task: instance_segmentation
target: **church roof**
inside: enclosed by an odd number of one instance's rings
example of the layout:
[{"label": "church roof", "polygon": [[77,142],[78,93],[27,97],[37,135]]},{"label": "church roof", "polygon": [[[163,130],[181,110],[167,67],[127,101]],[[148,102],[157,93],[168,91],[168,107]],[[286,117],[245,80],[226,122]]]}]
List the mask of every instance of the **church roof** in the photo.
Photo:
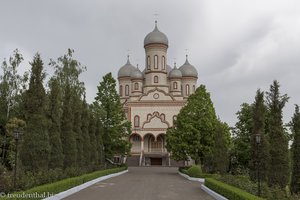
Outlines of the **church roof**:
[{"label": "church roof", "polygon": [[169,74],[169,77],[172,78],[182,78],[182,73],[178,68],[177,70],[176,63],[174,67],[172,70]]},{"label": "church roof", "polygon": [[136,69],[133,65],[132,66],[129,60],[129,56],[128,55],[127,63],[119,69],[118,74],[118,78],[123,77],[130,77],[133,70],[134,71]]},{"label": "church roof", "polygon": [[134,79],[143,79],[143,75],[141,71],[140,71],[138,67],[136,67],[135,70],[131,71],[131,78]]},{"label": "church roof", "polygon": [[195,67],[188,62],[188,59],[186,55],[186,59],[185,63],[178,69],[181,71],[183,77],[196,77],[196,78],[198,77],[198,73]]},{"label": "church roof", "polygon": [[155,27],[153,31],[147,34],[147,35],[144,40],[144,46],[148,45],[149,44],[164,44],[168,46],[168,39],[166,35],[158,30],[157,25],[157,21],[155,21]]}]

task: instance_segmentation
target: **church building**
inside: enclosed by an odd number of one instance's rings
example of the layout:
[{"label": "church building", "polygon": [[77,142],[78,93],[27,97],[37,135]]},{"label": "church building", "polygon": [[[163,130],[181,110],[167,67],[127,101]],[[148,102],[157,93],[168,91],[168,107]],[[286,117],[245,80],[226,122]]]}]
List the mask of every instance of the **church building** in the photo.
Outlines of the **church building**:
[{"label": "church building", "polygon": [[132,144],[131,154],[127,159],[128,166],[149,166],[153,165],[168,166],[173,166],[180,164],[170,159],[170,154],[166,149],[166,140],[165,135],[168,128],[173,126],[173,122],[180,110],[185,104],[189,95],[195,93],[198,76],[196,68],[188,62],[188,57],[183,65],[177,68],[175,63],[173,68],[168,65],[168,56],[167,52],[169,45],[168,38],[164,33],[160,32],[157,26],[157,22],[155,22],[155,27],[153,31],[147,34],[144,39],[145,59],[145,66],[143,71],[131,64],[128,57],[127,63],[119,69],[118,73],[119,87],[119,91],[121,99],[127,118],[132,124],[132,133],[129,139]]}]

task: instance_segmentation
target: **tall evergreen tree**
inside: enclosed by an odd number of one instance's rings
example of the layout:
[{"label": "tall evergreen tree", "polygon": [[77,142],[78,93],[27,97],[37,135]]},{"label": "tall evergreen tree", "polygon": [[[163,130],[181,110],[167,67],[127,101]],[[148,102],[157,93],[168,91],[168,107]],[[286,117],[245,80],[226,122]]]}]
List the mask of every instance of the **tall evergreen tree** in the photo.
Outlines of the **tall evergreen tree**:
[{"label": "tall evergreen tree", "polygon": [[[265,136],[266,107],[264,103],[264,93],[259,90],[258,90],[256,94],[255,100],[253,108],[253,125],[251,137],[251,156],[249,168],[250,168],[250,178],[254,181],[258,180],[257,179],[257,173],[259,169],[261,180],[265,181],[267,180],[269,159],[269,146],[266,135]],[[257,135],[261,136],[260,137],[260,143],[258,144],[256,140]]]},{"label": "tall evergreen tree", "polygon": [[56,78],[52,78],[49,82],[50,91],[49,96],[49,120],[50,122],[49,129],[50,151],[49,168],[53,169],[58,168],[63,168],[63,163],[64,159],[62,146],[61,135],[61,115],[62,115],[61,111],[62,99],[60,86],[58,81]]},{"label": "tall evergreen tree", "polygon": [[216,172],[223,174],[226,173],[229,167],[229,153],[230,137],[230,133],[229,126],[225,123],[224,123],[219,120],[216,124],[216,127],[214,137],[214,146],[212,151],[213,165],[213,171]]},{"label": "tall evergreen tree", "polygon": [[96,125],[96,145],[97,149],[98,157],[97,163],[99,164],[103,164],[102,163],[104,159],[103,142],[102,136],[103,130],[102,125],[100,121],[100,119],[98,119]]},{"label": "tall evergreen tree", "polygon": [[32,67],[31,72],[30,82],[28,91],[26,91],[25,100],[26,121],[27,125],[26,127],[26,131],[24,135],[24,139],[21,150],[20,155],[21,160],[25,169],[35,172],[41,170],[48,170],[49,155],[50,151],[48,130],[48,126],[46,112],[46,95],[43,83],[45,76],[43,69],[43,63],[41,59],[39,53],[34,56],[33,62],[30,63]]},{"label": "tall evergreen tree", "polygon": [[72,110],[74,114],[73,130],[75,134],[76,138],[77,156],[77,164],[79,167],[83,165],[83,144],[82,127],[82,102],[79,96],[77,95],[73,95],[72,106]]},{"label": "tall evergreen tree", "polygon": [[293,161],[292,172],[291,189],[292,193],[295,193],[300,194],[300,116],[299,107],[297,104],[295,107],[295,111],[294,115],[292,119],[292,130],[294,137],[293,146],[292,144]]},{"label": "tall evergreen tree", "polygon": [[90,113],[89,124],[89,129],[90,145],[90,163],[91,165],[95,165],[97,163],[98,157],[97,145],[96,138],[96,120],[92,113],[91,115]]},{"label": "tall evergreen tree", "polygon": [[252,115],[253,109],[253,105],[249,105],[248,103],[243,103],[240,110],[236,113],[238,120],[238,121],[232,131],[233,133],[233,147],[231,153],[231,165],[230,170],[234,173],[248,173],[250,157],[250,147],[251,149],[250,140],[252,131],[253,123]]},{"label": "tall evergreen tree", "polygon": [[88,106],[85,100],[84,99],[83,106],[82,119],[81,128],[83,143],[83,165],[86,167],[88,167],[90,163],[91,157],[91,142],[89,132],[89,113]]},{"label": "tall evergreen tree", "polygon": [[100,121],[103,128],[103,143],[105,150],[105,158],[110,158],[115,155],[123,155],[129,152],[131,144],[127,139],[131,132],[131,126],[130,122],[126,119],[125,114],[120,101],[120,98],[116,90],[116,82],[111,73],[107,73],[103,78],[103,80],[98,87],[98,91],[97,95],[95,99],[94,106],[96,110],[96,113],[99,113]]},{"label": "tall evergreen tree", "polygon": [[[214,136],[217,120],[215,110],[209,94],[206,90],[205,86],[201,85],[188,99],[187,103],[181,110],[177,117],[176,123],[174,127],[168,130],[167,135],[167,149],[171,152],[174,159],[178,159],[174,156],[178,155],[183,156],[182,154],[184,151],[185,156],[189,156],[196,161],[196,163],[204,162],[205,155],[211,155],[214,142]],[[181,138],[181,141],[180,141],[175,138]],[[180,153],[175,152],[179,150]]]},{"label": "tall evergreen tree", "polygon": [[268,134],[270,146],[270,167],[268,175],[268,184],[272,186],[277,185],[283,188],[288,184],[289,178],[289,165],[288,144],[288,140],[285,134],[283,126],[282,117],[282,110],[289,99],[287,95],[280,95],[279,89],[280,85],[277,81],[274,81],[272,85],[270,86],[270,90],[267,94],[267,103],[270,114],[270,117],[268,121],[269,130]]},{"label": "tall evergreen tree", "polygon": [[76,137],[76,136],[73,130],[74,119],[74,115],[72,109],[72,101],[71,103],[72,98],[71,93],[71,89],[69,85],[66,85],[64,97],[63,107],[63,111],[61,123],[61,138],[63,146],[64,160],[64,166],[65,168],[70,167],[76,167],[77,156]]}]

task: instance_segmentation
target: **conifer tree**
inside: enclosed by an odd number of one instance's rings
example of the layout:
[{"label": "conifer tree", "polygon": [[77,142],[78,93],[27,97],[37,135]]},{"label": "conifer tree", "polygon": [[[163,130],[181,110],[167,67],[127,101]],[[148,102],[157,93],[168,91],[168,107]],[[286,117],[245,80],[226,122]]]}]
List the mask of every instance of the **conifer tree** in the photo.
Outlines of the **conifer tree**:
[{"label": "conifer tree", "polygon": [[78,166],[82,166],[83,164],[83,139],[81,127],[82,127],[82,102],[79,96],[75,95],[73,95],[72,106],[72,110],[74,114],[73,130],[76,137],[77,156],[77,164]]},{"label": "conifer tree", "polygon": [[50,89],[49,100],[49,120],[50,122],[49,129],[50,151],[49,168],[53,169],[58,168],[63,168],[64,159],[62,146],[61,137],[61,110],[62,100],[61,91],[58,80],[54,78],[52,78],[49,82]]},{"label": "conifer tree", "polygon": [[[258,90],[256,94],[255,100],[253,108],[253,114],[252,118],[253,124],[251,136],[251,156],[249,168],[250,168],[250,177],[253,181],[257,181],[257,173],[259,169],[260,174],[260,176],[259,174],[261,180],[265,181],[267,180],[269,159],[269,146],[265,132],[266,111],[266,107],[264,103],[264,93],[259,90]],[[256,138],[258,134],[260,138],[259,144],[257,143]]]},{"label": "conifer tree", "polygon": [[270,160],[268,178],[268,184],[272,186],[277,185],[283,188],[288,184],[289,178],[289,163],[288,144],[288,140],[285,134],[283,126],[282,117],[282,110],[289,99],[287,95],[280,95],[279,89],[280,85],[277,81],[274,81],[272,85],[270,86],[270,90],[267,94],[267,103],[270,115],[268,122],[269,130],[268,134],[270,146]]},{"label": "conifer tree", "polygon": [[[189,156],[199,164],[200,162],[204,162],[205,155],[211,154],[214,143],[214,136],[216,125],[217,119],[214,107],[209,94],[206,90],[205,86],[201,85],[188,99],[187,103],[181,110],[177,117],[176,123],[173,128],[168,130],[167,135],[167,149],[171,152],[174,159],[179,159],[174,156],[179,155],[183,157],[182,153],[184,152],[185,156]],[[180,138],[182,140],[177,140],[176,138]],[[175,152],[177,151],[181,153]]]},{"label": "conifer tree", "polygon": [[43,83],[45,76],[43,69],[43,63],[41,59],[39,54],[37,53],[30,64],[32,66],[29,87],[28,91],[26,91],[25,100],[25,108],[26,130],[24,135],[24,139],[21,150],[20,155],[21,160],[25,169],[35,172],[41,170],[47,170],[48,168],[49,156],[50,150],[48,130],[48,125],[46,113],[46,95]]},{"label": "conifer tree", "polygon": [[300,116],[299,107],[297,104],[295,107],[295,111],[294,115],[292,119],[292,130],[294,137],[294,139],[292,147],[293,162],[292,171],[291,189],[292,193],[300,194]]},{"label": "conifer tree", "polygon": [[71,99],[72,101],[71,93],[71,89],[69,85],[66,85],[63,104],[63,111],[61,123],[61,138],[63,146],[64,160],[64,168],[71,167],[76,167],[77,156],[76,137],[76,136],[73,130],[74,119],[74,115],[73,113],[71,103],[72,105]]},{"label": "conifer tree", "polygon": [[214,146],[212,151],[213,157],[213,171],[216,172],[223,174],[226,173],[229,167],[229,151],[230,139],[230,135],[229,126],[225,123],[224,123],[219,120],[216,124],[216,127],[214,137]]},{"label": "conifer tree", "polygon": [[85,100],[86,99],[84,99],[82,107],[83,107],[82,116],[81,130],[82,134],[83,144],[83,165],[86,167],[88,167],[90,163],[91,157],[91,144],[89,132],[89,113],[88,106]]},{"label": "conifer tree", "polygon": [[94,114],[90,114],[89,123],[89,129],[90,145],[90,161],[91,165],[95,165],[97,163],[98,157],[97,145],[96,138],[96,121],[94,116],[92,115]]},{"label": "conifer tree", "polygon": [[103,130],[102,126],[100,120],[101,119],[98,119],[96,125],[96,142],[98,157],[97,163],[99,164],[103,164],[102,163],[104,159],[103,142],[102,136]]},{"label": "conifer tree", "polygon": [[130,151],[131,144],[127,139],[131,132],[131,126],[130,122],[126,119],[125,114],[120,101],[120,98],[116,90],[116,82],[111,73],[107,73],[103,78],[103,81],[99,84],[98,88],[98,92],[94,102],[95,112],[99,114],[101,125],[103,128],[103,143],[105,150],[105,158],[110,158],[115,155],[124,155]]}]

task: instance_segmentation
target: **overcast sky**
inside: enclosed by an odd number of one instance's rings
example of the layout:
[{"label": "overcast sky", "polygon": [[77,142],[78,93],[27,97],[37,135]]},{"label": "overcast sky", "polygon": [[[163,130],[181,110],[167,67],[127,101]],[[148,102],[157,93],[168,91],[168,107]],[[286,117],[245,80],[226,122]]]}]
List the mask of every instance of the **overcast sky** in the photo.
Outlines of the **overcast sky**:
[{"label": "overcast sky", "polygon": [[[197,69],[199,74],[198,85],[205,84],[212,97],[217,113],[222,120],[233,126],[236,121],[236,113],[243,102],[253,103],[256,89],[268,90],[274,78],[281,83],[281,92],[286,93],[291,97],[284,111],[284,119],[286,123],[290,120],[294,110],[294,104],[300,104],[300,0],[194,0],[97,0],[75,0],[53,0],[49,1],[31,0],[22,1],[18,0],[0,0],[0,59],[8,58],[12,53],[14,49],[18,48],[25,58],[22,72],[29,68],[28,63],[36,52],[40,52],[45,64],[49,63],[50,58],[56,58],[64,54],[68,48],[75,49],[74,57],[87,67],[87,71],[80,78],[85,82],[88,101],[92,102],[96,94],[96,86],[106,73],[112,72],[116,79],[118,70],[126,61],[126,57],[129,51],[132,64],[144,67],[144,54],[143,41],[146,34],[153,30],[155,17],[158,19],[158,28],[167,35],[169,40],[168,63],[171,67],[176,59],[177,66],[183,65],[187,48],[189,60]],[[50,75],[50,68],[45,66]],[[158,12],[157,18],[153,15]]]}]

